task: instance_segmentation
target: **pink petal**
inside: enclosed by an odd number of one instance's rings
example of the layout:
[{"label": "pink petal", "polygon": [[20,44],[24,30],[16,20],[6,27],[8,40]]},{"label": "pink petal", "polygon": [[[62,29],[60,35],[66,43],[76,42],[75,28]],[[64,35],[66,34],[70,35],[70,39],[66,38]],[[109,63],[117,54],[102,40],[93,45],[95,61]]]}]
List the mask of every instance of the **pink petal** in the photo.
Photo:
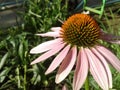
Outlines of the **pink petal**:
[{"label": "pink petal", "polygon": [[112,75],[109,67],[108,64],[103,56],[94,48],[92,48],[93,53],[97,56],[104,66],[105,70],[106,68],[106,73],[108,77],[109,87],[110,88],[112,88]]},{"label": "pink petal", "polygon": [[35,34],[39,36],[46,37],[46,36],[49,37],[59,37],[60,36],[59,32],[46,32],[48,33],[39,34]]},{"label": "pink petal", "polygon": [[112,41],[108,41],[111,43],[120,44],[120,40],[114,40]]},{"label": "pink petal", "polygon": [[31,49],[30,53],[35,54],[44,52],[49,50],[53,48],[61,43],[62,39],[58,38],[58,39],[48,41],[41,44],[37,46],[32,49]]},{"label": "pink petal", "polygon": [[88,72],[88,62],[86,54],[83,49],[83,47],[81,47],[81,48],[78,55],[76,69],[75,70],[73,82],[73,90],[80,90],[80,89],[83,85],[86,79]]},{"label": "pink petal", "polygon": [[63,28],[59,27],[52,27],[51,30],[55,32],[58,32]]},{"label": "pink petal", "polygon": [[65,58],[60,66],[60,67],[56,76],[56,78],[55,82],[58,83],[59,83],[66,78],[68,74],[69,74],[75,63],[77,54],[77,49],[75,45],[69,52]]},{"label": "pink petal", "polygon": [[120,60],[110,51],[104,47],[102,46],[97,46],[96,48],[107,60],[112,66],[113,64],[114,69],[115,67],[120,73]]},{"label": "pink petal", "polygon": [[91,49],[85,48],[85,51],[89,60],[90,67],[90,71],[92,75],[96,81],[103,90],[109,90],[109,89],[108,85],[109,87],[108,83],[109,85],[108,78],[106,72],[106,71],[103,65],[100,61],[90,50]]},{"label": "pink petal", "polygon": [[63,90],[68,90],[65,84],[62,89]]},{"label": "pink petal", "polygon": [[53,45],[54,48],[50,50],[43,54],[32,62],[31,64],[34,64],[42,61],[54,55],[62,49],[65,45],[63,42],[62,44],[54,46]]},{"label": "pink petal", "polygon": [[67,54],[70,48],[70,45],[69,45],[65,47],[56,57],[51,64],[47,70],[45,74],[51,73],[52,71],[56,69],[63,60]]},{"label": "pink petal", "polygon": [[105,33],[102,29],[101,32],[101,39],[111,43],[120,44],[120,36],[117,36],[110,34]]}]

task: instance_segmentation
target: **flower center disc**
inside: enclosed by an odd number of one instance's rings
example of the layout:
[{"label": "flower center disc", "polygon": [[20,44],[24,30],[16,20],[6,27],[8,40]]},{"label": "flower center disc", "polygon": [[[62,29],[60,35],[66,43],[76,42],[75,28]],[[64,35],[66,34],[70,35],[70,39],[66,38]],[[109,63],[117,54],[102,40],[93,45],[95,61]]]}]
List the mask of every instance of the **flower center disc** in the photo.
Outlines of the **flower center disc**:
[{"label": "flower center disc", "polygon": [[61,36],[65,42],[69,43],[70,44],[79,46],[88,47],[95,45],[97,43],[100,36],[100,29],[98,25],[94,19],[88,15],[86,14],[76,14],[72,16],[67,19],[62,26],[61,35]]}]

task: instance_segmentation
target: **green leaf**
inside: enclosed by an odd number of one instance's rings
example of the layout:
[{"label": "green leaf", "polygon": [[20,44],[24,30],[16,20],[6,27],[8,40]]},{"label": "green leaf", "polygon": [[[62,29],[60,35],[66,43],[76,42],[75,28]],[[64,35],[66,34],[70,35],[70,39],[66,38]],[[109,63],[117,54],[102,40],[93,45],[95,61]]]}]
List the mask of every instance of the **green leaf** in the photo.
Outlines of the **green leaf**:
[{"label": "green leaf", "polygon": [[23,59],[23,43],[20,43],[19,47],[19,51],[18,52],[21,59],[22,61]]},{"label": "green leaf", "polygon": [[0,70],[1,70],[5,63],[5,62],[7,59],[9,55],[8,51],[2,58],[0,61]]},{"label": "green leaf", "polygon": [[0,83],[2,83],[6,77],[8,73],[11,69],[12,68],[6,68],[1,72],[0,73]]}]

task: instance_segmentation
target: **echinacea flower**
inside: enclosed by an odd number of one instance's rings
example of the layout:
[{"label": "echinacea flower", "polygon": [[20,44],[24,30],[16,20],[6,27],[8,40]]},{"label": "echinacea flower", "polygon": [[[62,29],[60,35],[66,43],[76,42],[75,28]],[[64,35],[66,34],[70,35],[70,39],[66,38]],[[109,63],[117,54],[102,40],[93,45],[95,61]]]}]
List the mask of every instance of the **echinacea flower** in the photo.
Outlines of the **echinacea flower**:
[{"label": "echinacea flower", "polygon": [[45,37],[54,37],[54,39],[43,43],[33,48],[30,52],[31,53],[35,54],[42,53],[42,55],[33,61],[31,64],[34,64],[45,60],[52,56],[57,54],[57,55],[54,59],[45,73],[46,74],[48,74],[55,70],[58,66],[60,66],[57,73],[55,82],[58,83],[59,83],[65,79],[71,71],[74,65],[75,66],[76,66],[74,74],[73,83],[73,90],[78,90],[81,88],[85,81],[89,71],[90,71],[91,74],[100,87],[104,90],[109,90],[109,88],[112,88],[112,77],[110,69],[108,64],[110,64],[116,69],[119,71],[120,71],[120,62],[118,58],[110,51],[106,48],[100,44],[100,40],[103,40],[108,42],[120,44],[120,41],[116,39],[119,37],[106,33],[101,29],[93,18],[86,14],[75,14],[70,17],[63,23],[62,27],[54,27],[50,29],[53,31],[41,34],[37,34],[37,35]]}]

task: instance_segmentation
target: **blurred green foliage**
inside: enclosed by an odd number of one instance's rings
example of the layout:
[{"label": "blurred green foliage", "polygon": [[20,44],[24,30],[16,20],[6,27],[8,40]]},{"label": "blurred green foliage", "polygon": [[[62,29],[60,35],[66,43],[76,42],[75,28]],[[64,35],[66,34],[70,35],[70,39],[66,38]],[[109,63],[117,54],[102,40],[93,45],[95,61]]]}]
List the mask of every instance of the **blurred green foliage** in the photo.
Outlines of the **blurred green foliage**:
[{"label": "blurred green foliage", "polygon": [[31,61],[32,61],[39,55],[31,55],[29,52],[31,48],[44,41],[46,39],[43,39],[39,37],[34,35],[35,34],[39,32],[47,32],[53,26],[58,26],[62,24],[58,21],[58,19],[62,19],[64,20],[67,14],[67,1],[64,3],[63,4],[61,0],[52,1],[48,0],[28,0],[22,7],[26,11],[22,12],[18,12],[20,13],[22,18],[23,18],[23,24],[20,26],[16,27],[12,27],[7,30],[4,30],[0,31],[0,37],[1,35],[0,42],[0,90],[44,90],[48,88],[53,90],[56,88],[58,89],[60,87],[55,87],[55,85],[57,86],[54,82],[54,76],[52,75],[45,76],[44,73],[47,67],[50,62],[46,63],[41,63],[34,65],[30,65]]}]

